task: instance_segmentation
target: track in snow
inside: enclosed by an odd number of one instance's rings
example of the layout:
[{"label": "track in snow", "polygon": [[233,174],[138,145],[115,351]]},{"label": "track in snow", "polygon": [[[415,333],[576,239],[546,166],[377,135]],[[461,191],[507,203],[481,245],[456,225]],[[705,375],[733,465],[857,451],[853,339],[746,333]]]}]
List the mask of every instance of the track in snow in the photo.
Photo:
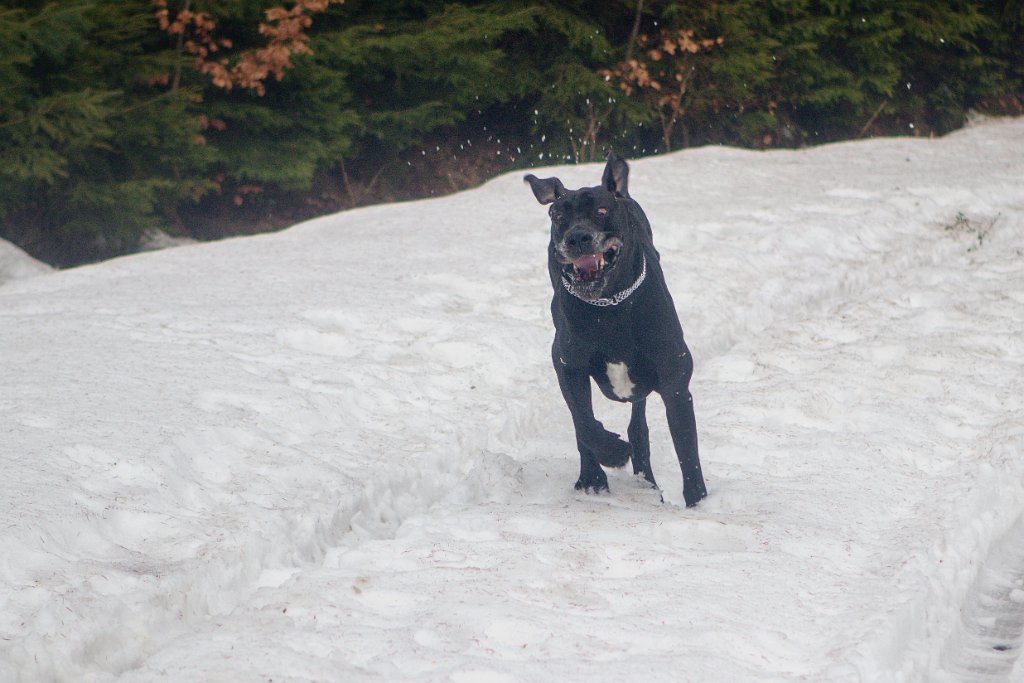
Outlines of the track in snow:
[{"label": "track in snow", "polygon": [[1022,515],[982,561],[978,576],[961,611],[961,620],[948,643],[944,658],[944,668],[962,682],[993,683],[1003,681],[1008,683],[1016,662],[1020,659],[1021,649],[1024,644],[1024,515]]}]

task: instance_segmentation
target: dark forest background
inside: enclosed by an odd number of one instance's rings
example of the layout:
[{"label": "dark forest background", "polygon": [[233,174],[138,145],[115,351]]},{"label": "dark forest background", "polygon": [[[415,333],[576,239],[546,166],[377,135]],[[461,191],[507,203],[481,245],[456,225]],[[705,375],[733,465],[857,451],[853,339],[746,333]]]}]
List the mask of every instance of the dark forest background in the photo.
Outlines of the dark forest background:
[{"label": "dark forest background", "polygon": [[757,148],[791,147],[878,135],[938,135],[963,125],[969,112],[1021,114],[1024,94],[1024,0],[771,0],[576,2],[569,1],[283,0],[26,0],[0,3],[0,235],[53,265],[68,266],[135,251],[153,229],[201,240],[276,229],[315,215],[359,205],[441,194],[469,187],[511,168],[601,159],[611,148],[630,158],[711,142]]}]

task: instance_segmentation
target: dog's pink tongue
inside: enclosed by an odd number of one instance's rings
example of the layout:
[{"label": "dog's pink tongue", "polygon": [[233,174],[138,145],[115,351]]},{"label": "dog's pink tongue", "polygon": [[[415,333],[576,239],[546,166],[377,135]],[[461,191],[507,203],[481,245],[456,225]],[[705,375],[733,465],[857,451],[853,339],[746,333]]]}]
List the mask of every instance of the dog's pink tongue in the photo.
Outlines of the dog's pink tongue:
[{"label": "dog's pink tongue", "polygon": [[594,278],[600,266],[600,254],[591,254],[573,260],[573,264],[579,273],[582,279],[590,280]]}]

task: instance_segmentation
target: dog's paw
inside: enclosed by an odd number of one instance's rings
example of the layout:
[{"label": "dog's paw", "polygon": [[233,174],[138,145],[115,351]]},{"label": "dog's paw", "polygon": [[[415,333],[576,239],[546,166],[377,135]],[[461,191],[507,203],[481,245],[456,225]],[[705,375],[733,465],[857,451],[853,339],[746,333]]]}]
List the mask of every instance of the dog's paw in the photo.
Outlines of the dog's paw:
[{"label": "dog's paw", "polygon": [[609,486],[606,474],[602,470],[598,470],[581,475],[575,484],[575,490],[587,493],[592,493],[609,492]]},{"label": "dog's paw", "polygon": [[617,468],[625,466],[630,460],[632,449],[629,443],[621,439],[618,435],[611,432],[605,431],[600,443],[593,450],[602,466]]},{"label": "dog's paw", "polygon": [[699,485],[685,486],[683,494],[686,507],[690,508],[696,506],[701,500],[707,496],[707,491],[702,481]]}]

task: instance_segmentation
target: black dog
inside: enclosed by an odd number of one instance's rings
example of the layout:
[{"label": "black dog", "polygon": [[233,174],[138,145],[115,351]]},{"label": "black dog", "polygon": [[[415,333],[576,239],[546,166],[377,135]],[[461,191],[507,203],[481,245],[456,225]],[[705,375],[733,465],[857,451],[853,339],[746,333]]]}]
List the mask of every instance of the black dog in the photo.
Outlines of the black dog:
[{"label": "black dog", "polygon": [[[632,458],[634,474],[640,474],[657,489],[650,463],[649,432],[645,416],[646,398],[652,390],[659,393],[665,405],[669,427],[682,472],[685,504],[692,507],[707,495],[699,461],[693,403],[688,387],[694,366],[671,297],[664,280],[649,221],[638,204],[628,196],[628,164],[613,154],[609,156],[600,186],[567,191],[558,178],[525,177],[539,203],[548,205],[552,223],[548,265],[554,293],[551,307],[555,330],[552,354],[559,385],[572,416],[582,464],[576,490],[608,490],[608,479],[601,466],[622,467]],[[629,444],[605,429],[593,414],[590,379],[594,379],[605,396],[612,400],[632,403],[632,415],[627,431]]]}]

